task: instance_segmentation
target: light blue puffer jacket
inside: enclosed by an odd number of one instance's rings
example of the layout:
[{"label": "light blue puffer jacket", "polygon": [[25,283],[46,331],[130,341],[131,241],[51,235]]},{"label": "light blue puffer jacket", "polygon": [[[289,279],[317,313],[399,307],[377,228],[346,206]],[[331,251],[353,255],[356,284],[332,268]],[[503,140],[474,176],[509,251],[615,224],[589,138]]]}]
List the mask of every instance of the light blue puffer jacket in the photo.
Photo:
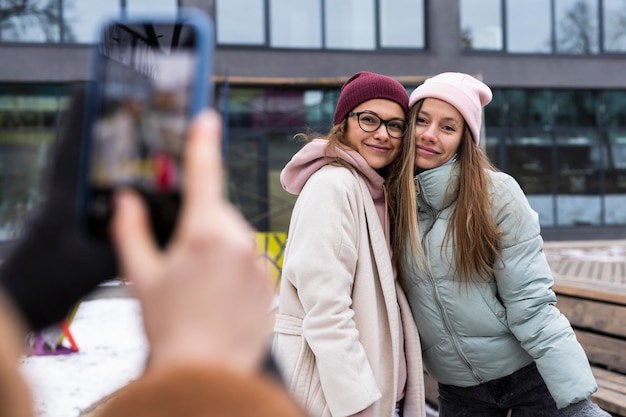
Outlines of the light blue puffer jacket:
[{"label": "light blue puffer jacket", "polygon": [[576,338],[569,322],[556,307],[556,296],[552,289],[553,277],[544,253],[537,213],[532,210],[522,190],[513,178],[505,173],[488,171],[493,184],[492,197],[494,204],[493,214],[503,235],[500,245],[502,259],[496,263],[493,279],[488,282],[478,279],[467,285],[461,283],[452,275],[455,252],[450,246],[442,247],[444,234],[455,203],[457,192],[449,190],[448,185],[458,171],[458,164],[454,163],[423,172],[418,177],[418,215],[425,259],[421,259],[422,270],[413,266],[404,271],[402,284],[407,294],[421,338],[425,370],[436,380],[444,384],[467,387],[506,376],[535,361],[539,370],[559,408],[586,398],[597,389],[586,355]]}]

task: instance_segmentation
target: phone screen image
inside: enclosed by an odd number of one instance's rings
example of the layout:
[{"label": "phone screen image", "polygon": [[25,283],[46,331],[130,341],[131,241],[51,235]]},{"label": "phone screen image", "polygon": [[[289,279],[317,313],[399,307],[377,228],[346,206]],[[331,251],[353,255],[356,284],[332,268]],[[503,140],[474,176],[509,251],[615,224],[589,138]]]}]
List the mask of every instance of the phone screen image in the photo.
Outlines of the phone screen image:
[{"label": "phone screen image", "polygon": [[198,50],[198,27],[184,23],[113,22],[103,28],[101,41],[97,47],[95,79],[89,116],[86,176],[86,191],[83,203],[89,231],[93,235],[106,238],[112,213],[112,194],[117,188],[128,187],[137,190],[148,204],[153,230],[159,243],[164,244],[174,228],[178,211],[183,180],[183,155],[186,133],[191,118],[208,98],[199,95],[208,95],[207,89],[197,85],[203,82],[198,60],[202,57]]}]

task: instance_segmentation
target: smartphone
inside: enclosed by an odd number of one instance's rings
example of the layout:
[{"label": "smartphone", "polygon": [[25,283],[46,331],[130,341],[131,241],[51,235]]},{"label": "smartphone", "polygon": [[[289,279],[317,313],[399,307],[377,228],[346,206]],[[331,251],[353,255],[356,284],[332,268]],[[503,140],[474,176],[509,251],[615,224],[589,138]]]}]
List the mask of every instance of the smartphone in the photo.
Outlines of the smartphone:
[{"label": "smartphone", "polygon": [[199,111],[211,105],[212,87],[210,80],[214,41],[213,26],[209,17],[201,11],[181,7],[176,17],[166,18],[158,16],[128,19],[111,19],[101,26],[99,41],[94,46],[92,58],[92,77],[87,88],[81,174],[82,185],[79,200],[80,217],[90,237],[103,240],[109,240],[109,224],[113,214],[112,195],[121,187],[133,188],[143,197],[149,209],[151,225],[156,239],[161,246],[167,243],[175,227],[181,202],[183,175],[183,156],[186,134],[190,121]]}]

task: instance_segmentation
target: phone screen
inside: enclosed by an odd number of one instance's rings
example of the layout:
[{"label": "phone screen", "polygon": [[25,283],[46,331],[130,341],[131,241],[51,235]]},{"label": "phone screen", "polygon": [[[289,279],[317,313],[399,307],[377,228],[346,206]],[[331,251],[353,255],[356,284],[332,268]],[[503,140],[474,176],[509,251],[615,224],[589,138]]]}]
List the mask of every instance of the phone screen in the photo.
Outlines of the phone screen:
[{"label": "phone screen", "polygon": [[112,215],[112,192],[119,187],[132,187],[141,193],[149,206],[153,229],[160,243],[164,243],[173,229],[180,203],[180,193],[183,179],[182,156],[187,127],[193,112],[194,94],[203,93],[195,90],[198,71],[197,31],[193,25],[182,23],[111,23],[104,28],[97,52],[94,102],[90,104],[93,114],[89,128],[88,166],[86,170],[88,187],[86,205],[89,229],[96,235],[108,236],[108,222]]}]

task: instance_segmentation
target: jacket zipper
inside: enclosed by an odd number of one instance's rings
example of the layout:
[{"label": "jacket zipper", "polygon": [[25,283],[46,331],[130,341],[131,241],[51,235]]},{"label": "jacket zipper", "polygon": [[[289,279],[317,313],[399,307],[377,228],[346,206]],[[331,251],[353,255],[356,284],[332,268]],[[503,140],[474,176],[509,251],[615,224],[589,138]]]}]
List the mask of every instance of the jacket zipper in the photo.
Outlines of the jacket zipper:
[{"label": "jacket zipper", "polygon": [[[432,276],[429,258],[427,251],[428,246],[425,243],[428,232],[432,229],[432,224],[422,239],[422,245],[425,259],[428,264],[428,281],[431,286],[435,301],[438,307],[446,330],[450,337],[457,355],[468,369],[474,379],[480,383],[484,382],[483,378],[478,375],[476,371],[467,358],[462,353],[458,340],[453,331],[446,314],[445,315],[445,310],[437,289],[434,277]],[[417,194],[420,195],[420,189],[417,174],[414,179]],[[439,216],[433,216],[433,221]]]}]

